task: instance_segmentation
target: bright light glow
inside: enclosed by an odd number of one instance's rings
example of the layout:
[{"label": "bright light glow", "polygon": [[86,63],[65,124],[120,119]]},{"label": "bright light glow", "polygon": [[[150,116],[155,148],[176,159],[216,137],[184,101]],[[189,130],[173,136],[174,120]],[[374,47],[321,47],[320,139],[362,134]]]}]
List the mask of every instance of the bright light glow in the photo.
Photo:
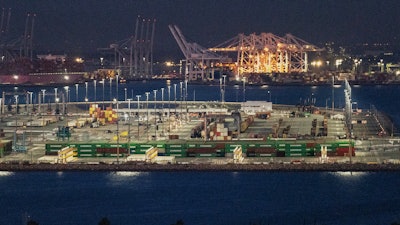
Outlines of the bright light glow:
[{"label": "bright light glow", "polygon": [[343,60],[341,59],[337,59],[335,62],[336,67],[337,66],[340,66],[343,62]]},{"label": "bright light glow", "polygon": [[74,60],[78,63],[83,63],[84,61],[82,58],[78,57]]},{"label": "bright light glow", "polygon": [[344,171],[340,171],[336,172],[333,172],[334,175],[341,177],[360,177],[369,173],[365,172],[354,172],[348,171],[342,172]]},{"label": "bright light glow", "polygon": [[65,80],[69,80],[69,76],[67,75],[65,75],[64,78]]},{"label": "bright light glow", "polygon": [[317,61],[312,61],[311,64],[313,66],[318,67],[322,66],[322,61],[320,60],[315,60]]},{"label": "bright light glow", "polygon": [[14,174],[14,172],[4,171],[0,171],[0,177],[10,176]]},{"label": "bright light glow", "polygon": [[13,77],[16,81],[19,77],[18,75],[14,75]]},{"label": "bright light glow", "polygon": [[168,68],[169,67],[173,66],[173,62],[169,61],[166,61],[165,64]]},{"label": "bright light glow", "polygon": [[113,173],[118,176],[129,177],[136,177],[140,175],[141,174],[143,173],[141,172],[125,171],[120,171]]}]

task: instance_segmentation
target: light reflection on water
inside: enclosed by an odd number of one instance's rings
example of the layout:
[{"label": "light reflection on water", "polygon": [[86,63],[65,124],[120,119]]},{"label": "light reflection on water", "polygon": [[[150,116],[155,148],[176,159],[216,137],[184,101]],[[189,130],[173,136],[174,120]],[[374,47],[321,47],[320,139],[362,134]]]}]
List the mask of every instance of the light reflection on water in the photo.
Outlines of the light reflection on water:
[{"label": "light reflection on water", "polygon": [[114,186],[115,185],[123,185],[127,182],[129,182],[133,181],[137,179],[141,176],[148,174],[147,172],[143,172],[127,171],[116,171],[118,172],[113,172],[108,174],[107,177],[109,181],[109,184]]},{"label": "light reflection on water", "polygon": [[364,176],[368,174],[368,172],[360,172],[344,171],[339,171],[337,172],[333,172],[333,174],[338,176],[339,177],[359,177]]},{"label": "light reflection on water", "polygon": [[14,172],[4,171],[0,171],[0,177],[3,177],[10,176],[14,175]]}]

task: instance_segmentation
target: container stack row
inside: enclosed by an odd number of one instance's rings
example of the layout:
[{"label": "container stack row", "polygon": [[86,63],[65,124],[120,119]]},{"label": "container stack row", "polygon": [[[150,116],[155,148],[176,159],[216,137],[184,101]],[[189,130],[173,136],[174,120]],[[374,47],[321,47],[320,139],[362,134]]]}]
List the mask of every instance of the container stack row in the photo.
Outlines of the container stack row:
[{"label": "container stack row", "polygon": [[155,147],[157,148],[157,155],[162,156],[189,157],[228,157],[233,156],[234,151],[237,147],[241,148],[243,153],[248,157],[317,157],[321,156],[321,150],[326,149],[328,157],[344,156],[355,155],[354,142],[333,142],[327,143],[305,142],[268,140],[266,141],[211,142],[189,142],[181,141],[171,142],[127,143],[62,143],[50,143],[46,144],[46,155],[57,155],[57,151],[67,146],[76,148],[76,157],[115,157],[117,156],[124,157],[135,154],[145,154],[148,149]]}]

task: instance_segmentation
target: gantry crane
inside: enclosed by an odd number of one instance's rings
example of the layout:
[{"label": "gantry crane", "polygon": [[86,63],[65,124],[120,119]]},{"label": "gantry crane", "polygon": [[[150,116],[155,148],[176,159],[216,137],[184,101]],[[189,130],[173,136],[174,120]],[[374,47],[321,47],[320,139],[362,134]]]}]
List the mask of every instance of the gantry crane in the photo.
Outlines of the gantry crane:
[{"label": "gantry crane", "polygon": [[130,79],[149,79],[153,74],[153,46],[155,31],[155,27],[156,19],[144,19],[138,16],[136,22],[135,30],[133,35],[128,38],[118,42],[110,44],[110,48],[100,48],[99,50],[104,52],[108,52],[114,55],[114,69],[120,71],[121,75],[125,78]]},{"label": "gantry crane", "polygon": [[203,47],[196,43],[190,43],[186,41],[186,39],[180,30],[176,25],[169,25],[169,28],[178,45],[182,52],[185,57],[185,79],[190,80],[195,80],[202,79],[200,80],[214,79],[214,72],[220,68],[215,67],[216,64],[227,60],[227,58],[219,55]]},{"label": "gantry crane", "polygon": [[308,52],[323,50],[305,41],[290,34],[286,34],[284,37],[280,37],[271,33],[262,33],[258,35],[254,33],[247,36],[242,34],[230,39],[215,47],[209,49],[210,51],[227,53],[232,52],[237,53],[237,59],[236,78],[238,79],[245,74],[256,73],[279,73],[302,72],[308,72]]},{"label": "gantry crane", "polygon": [[195,43],[188,43],[179,28],[175,25],[170,25],[169,28],[185,57],[186,65],[186,71],[185,73],[189,80],[195,80],[200,79],[205,80],[209,78],[213,79],[212,75],[214,70],[221,69],[216,67],[226,67],[234,71],[237,80],[241,80],[246,74],[279,73],[304,72],[308,72],[308,52],[314,52],[323,50],[291,34],[286,34],[283,38],[271,33],[262,33],[258,35],[254,33],[249,35],[240,34],[212,48],[207,49]]}]

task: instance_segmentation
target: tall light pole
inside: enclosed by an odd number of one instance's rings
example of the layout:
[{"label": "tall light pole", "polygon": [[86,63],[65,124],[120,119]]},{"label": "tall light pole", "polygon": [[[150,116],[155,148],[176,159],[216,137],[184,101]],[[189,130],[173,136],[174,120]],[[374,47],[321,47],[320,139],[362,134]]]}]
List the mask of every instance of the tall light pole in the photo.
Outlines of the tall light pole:
[{"label": "tall light pole", "polygon": [[245,96],[246,89],[245,85],[246,79],[247,78],[243,77],[243,102],[247,101],[246,100],[246,94]]},{"label": "tall light pole", "polygon": [[[28,92],[28,93],[30,97],[30,98],[29,102],[32,107],[33,105],[33,100],[32,102],[33,99],[32,94],[33,96],[33,92]],[[32,109],[33,111],[33,106]]]},{"label": "tall light pole", "polygon": [[75,84],[75,88],[76,94],[75,92],[76,96],[76,101],[77,103],[79,99],[78,94],[78,88],[79,84],[77,83]]},{"label": "tall light pole", "polygon": [[149,96],[150,92],[145,92],[146,96],[146,104],[147,114],[146,118],[147,116],[146,121],[146,131],[147,139],[149,139],[148,131],[149,123],[148,125],[149,119],[149,108],[148,104]]},{"label": "tall light pole", "polygon": [[271,102],[271,93],[268,89],[268,92],[267,92],[269,96],[269,102]]},{"label": "tall light pole", "polygon": [[97,100],[97,87],[96,89],[97,85],[97,80],[93,80],[94,84],[94,102],[98,101]]},{"label": "tall light pole", "polygon": [[54,96],[56,102],[57,96],[57,92],[58,88],[54,88]]},{"label": "tall light pole", "polygon": [[185,97],[185,106],[186,104],[185,111],[186,111],[185,116],[186,114],[185,118],[186,122],[188,121],[188,106],[187,102],[188,92],[187,86],[188,84],[188,80],[185,80],[185,91],[184,95],[185,93],[184,99]]},{"label": "tall light pole", "polygon": [[177,95],[176,97],[177,93],[177,85],[175,82],[174,87],[174,95],[175,109],[175,118],[176,116],[177,101],[176,103],[177,100]]},{"label": "tall light pole", "polygon": [[124,95],[125,93],[124,97],[124,100],[127,101],[127,88],[124,88],[124,93],[125,91]]},{"label": "tall light pole", "polygon": [[66,97],[65,108],[64,106],[65,110],[65,115],[67,112],[67,107],[69,100],[69,86],[65,86],[64,88],[66,93]]},{"label": "tall light pole", "polygon": [[85,102],[86,100],[87,98],[88,100],[88,82],[85,82]]},{"label": "tall light pole", "polygon": [[[116,78],[116,96],[117,102],[119,98],[118,94],[119,95],[118,85],[119,81],[118,77],[119,79],[119,75],[117,73]],[[118,103],[117,105],[117,110],[118,108]]]},{"label": "tall light pole", "polygon": [[110,101],[113,99],[112,94],[112,79],[114,78],[110,77],[110,83],[109,81],[110,89]]},{"label": "tall light pole", "polygon": [[161,88],[161,106],[162,104],[161,109],[161,119],[162,125],[161,123],[162,129],[162,135],[163,137],[164,129],[164,118],[163,120],[164,114],[164,88]]},{"label": "tall light pole", "polygon": [[68,104],[69,100],[69,86],[65,86],[64,88],[66,92],[66,101]]},{"label": "tall light pole", "polygon": [[105,95],[104,90],[105,92],[105,80],[103,77],[102,82],[102,97],[103,107],[102,107],[104,111],[104,105]]},{"label": "tall light pole", "polygon": [[130,141],[131,139],[131,134],[130,130],[131,126],[131,100],[133,99],[127,99],[128,101],[128,150],[129,148]]},{"label": "tall light pole", "polygon": [[157,117],[156,106],[157,94],[157,90],[153,90],[154,94],[154,114],[155,120],[154,118],[155,123],[154,127],[155,131],[155,140],[157,140]]},{"label": "tall light pole", "polygon": [[[117,138],[117,164],[119,164],[119,117],[117,112],[117,122],[116,120],[117,126],[117,132],[116,130]],[[117,106],[118,104],[118,99],[116,100],[117,102]]]},{"label": "tall light pole", "polygon": [[168,85],[168,124],[169,122],[168,133],[169,133],[171,128],[170,125],[170,91],[171,87],[169,83]]},{"label": "tall light pole", "polygon": [[223,84],[222,97],[222,101],[224,104],[225,100],[225,89],[226,79],[226,75],[223,75]]},{"label": "tall light pole", "polygon": [[138,125],[137,123],[138,129],[138,133],[137,135],[138,139],[137,139],[139,142],[140,138],[140,121],[139,123],[140,119],[140,99],[141,95],[136,95],[137,99],[137,113]]},{"label": "tall light pole", "polygon": [[43,97],[42,101],[44,105],[45,103],[45,94],[46,90],[45,89],[41,89],[42,93],[42,99]]},{"label": "tall light pole", "polygon": [[181,122],[182,120],[182,109],[183,95],[183,82],[180,82],[180,110],[181,108],[180,112],[180,116],[179,117]]}]

